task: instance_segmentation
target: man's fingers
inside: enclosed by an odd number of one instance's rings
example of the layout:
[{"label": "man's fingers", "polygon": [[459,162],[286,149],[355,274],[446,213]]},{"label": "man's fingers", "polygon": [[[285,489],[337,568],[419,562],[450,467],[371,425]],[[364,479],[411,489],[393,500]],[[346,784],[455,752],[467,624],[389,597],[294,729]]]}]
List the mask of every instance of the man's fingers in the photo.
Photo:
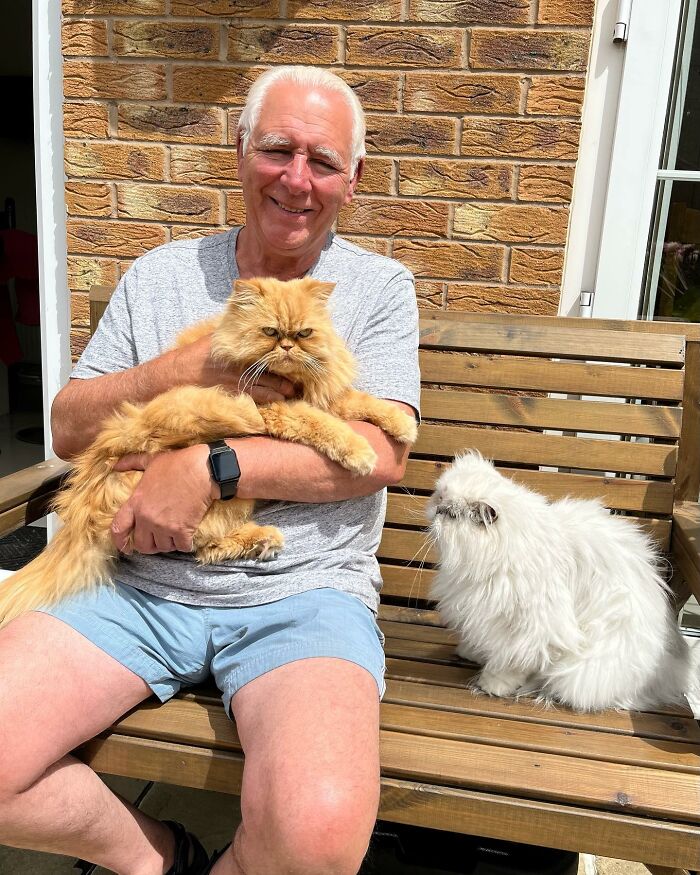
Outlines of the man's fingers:
[{"label": "man's fingers", "polygon": [[115,546],[119,551],[129,555],[132,551],[132,546],[130,536],[133,529],[135,520],[133,511],[129,504],[125,504],[120,509],[115,516],[112,522],[111,529],[112,540]]},{"label": "man's fingers", "polygon": [[149,461],[150,461],[150,456],[146,453],[135,453],[133,454],[129,454],[121,458],[115,465],[113,469],[115,471],[121,471],[140,470],[145,471]]}]

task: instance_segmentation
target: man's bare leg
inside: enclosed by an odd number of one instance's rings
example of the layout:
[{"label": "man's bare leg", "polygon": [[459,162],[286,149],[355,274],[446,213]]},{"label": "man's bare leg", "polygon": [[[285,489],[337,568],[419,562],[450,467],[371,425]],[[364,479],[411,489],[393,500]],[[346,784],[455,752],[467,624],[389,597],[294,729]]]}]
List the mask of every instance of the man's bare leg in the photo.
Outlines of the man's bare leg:
[{"label": "man's bare leg", "polygon": [[379,796],[379,705],[376,681],[367,671],[352,663],[339,659],[314,658],[296,661],[266,674],[244,686],[232,699],[232,708],[246,757],[241,800],[242,820],[232,846],[214,866],[214,875],[356,875],[366,851],[377,812]]},{"label": "man's bare leg", "polygon": [[91,769],[67,753],[86,740],[97,735],[127,711],[152,694],[145,682],[60,620],[39,612],[19,617],[0,632],[0,843],[87,859],[121,875],[160,875],[172,865],[173,837],[169,829],[113,794]]}]

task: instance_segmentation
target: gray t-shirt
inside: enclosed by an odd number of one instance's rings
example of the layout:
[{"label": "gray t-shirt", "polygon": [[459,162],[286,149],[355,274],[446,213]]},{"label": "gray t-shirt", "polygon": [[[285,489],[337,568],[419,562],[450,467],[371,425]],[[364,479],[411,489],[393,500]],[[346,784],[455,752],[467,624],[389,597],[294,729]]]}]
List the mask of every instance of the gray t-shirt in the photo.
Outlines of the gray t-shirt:
[{"label": "gray t-shirt", "polygon": [[[241,560],[200,567],[189,554],[134,555],[119,562],[115,577],[141,590],[180,603],[232,607],[262,604],[313,588],[333,587],[358,596],[372,611],[377,609],[381,580],[375,554],[380,539],[386,504],[386,489],[365,497],[332,503],[259,502],[254,517],[262,524],[279,526],[286,540],[282,552],[272,561]],[[138,259],[118,285],[94,335],[72,373],[73,378],[89,378],[133,367],[164,352],[184,327],[219,312],[231,291],[233,280],[239,276],[234,252],[238,228],[201,239],[165,244]],[[329,302],[334,325],[356,358],[358,369],[356,387],[376,396],[404,402],[419,410],[419,390],[417,306],[412,275],[398,262],[364,250],[331,233],[320,256],[308,275],[337,284]],[[308,483],[309,497],[313,496],[314,483]]]}]

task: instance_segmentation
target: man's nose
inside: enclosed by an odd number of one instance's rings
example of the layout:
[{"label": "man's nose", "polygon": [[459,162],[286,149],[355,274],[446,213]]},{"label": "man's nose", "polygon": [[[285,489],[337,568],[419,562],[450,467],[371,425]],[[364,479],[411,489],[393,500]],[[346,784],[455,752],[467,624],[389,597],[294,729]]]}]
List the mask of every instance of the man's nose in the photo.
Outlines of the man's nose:
[{"label": "man's nose", "polygon": [[291,160],[286,167],[283,180],[288,189],[293,193],[302,193],[310,190],[310,173],[307,156],[301,154],[293,154]]}]

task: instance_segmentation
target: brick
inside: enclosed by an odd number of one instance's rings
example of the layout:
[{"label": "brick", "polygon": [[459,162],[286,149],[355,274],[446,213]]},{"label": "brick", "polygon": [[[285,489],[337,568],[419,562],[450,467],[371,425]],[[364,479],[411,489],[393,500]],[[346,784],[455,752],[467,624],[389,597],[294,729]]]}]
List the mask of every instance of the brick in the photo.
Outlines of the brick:
[{"label": "brick", "polygon": [[[134,263],[134,259],[120,259],[118,263],[119,270],[120,276],[119,278],[123,277]],[[171,238],[172,240],[172,233]]]},{"label": "brick", "polygon": [[113,43],[115,54],[122,56],[181,58],[219,58],[219,25],[200,23],[161,23],[122,21],[115,21],[113,25],[114,38]]},{"label": "brick", "polygon": [[241,113],[241,109],[227,110],[227,142],[232,146],[237,146],[237,139],[238,125]]},{"label": "brick", "polygon": [[68,176],[107,179],[138,179],[160,181],[164,179],[165,148],[161,146],[150,146],[111,142],[103,143],[78,142],[66,141],[64,149],[65,170]]},{"label": "brick", "polygon": [[241,225],[245,224],[246,216],[246,212],[242,192],[240,191],[232,191],[226,193],[226,224],[231,225]]},{"label": "brick", "polygon": [[526,115],[557,115],[580,116],[584,97],[585,77],[560,77],[534,76],[528,92],[526,106]]},{"label": "brick", "polygon": [[530,0],[410,0],[409,11],[409,19],[422,22],[470,25],[481,24],[525,24],[529,22]]},{"label": "brick", "polygon": [[95,138],[107,138],[109,128],[108,109],[105,104],[86,101],[82,102],[63,102],[63,119],[64,133],[66,137]]},{"label": "brick", "polygon": [[454,224],[454,234],[458,237],[465,237],[475,240],[561,244],[565,244],[568,221],[568,210],[558,207],[548,207],[516,205],[496,206],[479,206],[472,204],[462,204],[455,207]]},{"label": "brick", "polygon": [[531,285],[553,285],[560,286],[563,272],[564,254],[563,249],[552,249],[533,247],[514,247],[511,254],[510,273],[510,282]]},{"label": "brick", "polygon": [[90,307],[88,294],[76,292],[71,292],[70,297],[70,320],[72,326],[86,327],[90,327]]},{"label": "brick", "polygon": [[118,279],[117,263],[106,259],[75,256],[67,256],[67,267],[68,287],[73,290],[88,292],[93,285],[115,285]]},{"label": "brick", "polygon": [[137,14],[141,16],[154,15],[164,15],[166,11],[166,0],[138,0],[138,5],[136,9],[133,0],[63,0],[62,7],[63,16],[76,15],[94,15],[98,16],[129,15]]},{"label": "brick", "polygon": [[66,209],[69,215],[78,216],[96,216],[108,217],[112,215],[112,203],[110,185],[99,183],[69,182],[65,186]]},{"label": "brick", "polygon": [[391,241],[387,238],[350,235],[344,235],[344,238],[358,246],[371,252],[386,256],[389,256],[391,247]]},{"label": "brick", "polygon": [[365,111],[382,110],[397,111],[399,104],[399,78],[401,74],[396,72],[377,71],[337,70],[338,75],[348,83],[359,99]]},{"label": "brick", "polygon": [[594,0],[577,0],[576,4],[568,0],[540,0],[538,16],[538,23],[550,25],[577,25],[591,27],[593,19],[594,7]]},{"label": "brick", "polygon": [[350,233],[409,236],[421,235],[427,237],[440,237],[446,235],[448,219],[448,205],[444,203],[432,203],[408,201],[397,199],[372,200],[358,197],[341,211],[338,223],[340,233]]},{"label": "brick", "polygon": [[471,280],[501,280],[506,247],[498,245],[470,244],[448,241],[404,241],[398,240],[394,243],[393,256],[419,277],[441,278]]},{"label": "brick", "polygon": [[358,190],[360,194],[382,194],[389,195],[393,193],[392,186],[392,179],[393,163],[392,159],[376,158],[371,156],[366,158],[363,173]]},{"label": "brick", "polygon": [[471,68],[476,69],[562,70],[569,71],[584,71],[587,64],[589,40],[590,36],[587,32],[571,31],[497,30],[476,29],[471,32],[469,62]]},{"label": "brick", "polygon": [[171,229],[171,238],[173,241],[178,240],[184,240],[197,239],[202,237],[209,236],[230,230],[223,226],[196,226],[174,225]]},{"label": "brick", "polygon": [[237,155],[234,148],[217,148],[174,146],[171,148],[170,171],[171,182],[181,183],[198,184],[226,187],[234,184],[237,179]]},{"label": "brick", "polygon": [[166,95],[165,67],[161,65],[141,65],[137,64],[95,61],[64,61],[64,96],[69,97],[93,97],[103,99],[164,99]]},{"label": "brick", "polygon": [[364,22],[373,21],[400,21],[402,5],[401,0],[353,0],[352,4],[344,0],[288,0],[286,17],[290,19],[315,19]]},{"label": "brick", "polygon": [[406,76],[404,92],[404,110],[409,111],[433,111],[437,112],[485,114],[489,113],[506,114],[518,114],[520,101],[521,79],[517,76],[491,75],[462,73],[408,72]]},{"label": "brick", "polygon": [[265,17],[276,18],[280,16],[280,0],[172,0],[171,7],[171,15],[191,17],[210,15],[218,17],[227,16],[232,18],[243,17]]},{"label": "brick", "polygon": [[340,31],[338,27],[314,25],[253,25],[231,26],[229,30],[228,60],[261,63],[332,64],[339,60]]},{"label": "brick", "polygon": [[62,50],[63,56],[108,56],[107,26],[104,21],[72,21],[64,22],[61,29]]},{"label": "brick", "polygon": [[447,290],[447,311],[496,312],[506,312],[539,315],[557,315],[560,293],[558,289],[536,289],[517,286],[505,285],[455,284],[449,283]]},{"label": "brick", "polygon": [[519,200],[530,201],[539,201],[570,202],[572,197],[574,167],[570,166],[545,165],[521,165],[517,196]]},{"label": "brick", "polygon": [[357,27],[349,26],[347,32],[346,64],[364,66],[401,67],[460,67],[461,61],[462,33],[456,30],[365,27]]},{"label": "brick", "polygon": [[461,155],[469,157],[495,157],[511,159],[521,158],[555,160],[576,160],[578,153],[578,147],[580,124],[572,121],[566,121],[531,119],[485,119],[465,118],[463,124]]},{"label": "brick", "polygon": [[510,198],[513,178],[513,165],[495,164],[484,164],[483,162],[415,159],[401,159],[399,163],[399,193],[403,195],[468,199],[478,199],[501,200]]},{"label": "brick", "polygon": [[118,107],[118,137],[128,139],[141,139],[168,142],[179,142],[213,144],[223,143],[225,114],[222,109],[187,106],[130,104],[123,104]]},{"label": "brick", "polygon": [[191,222],[205,224],[219,224],[219,195],[217,191],[168,185],[127,184],[117,185],[117,196],[118,214],[120,218],[144,219],[168,222],[174,221]]},{"label": "brick", "polygon": [[225,67],[189,66],[175,66],[173,73],[173,94],[176,101],[190,103],[243,104],[251,85],[260,73],[260,69]]},{"label": "brick", "polygon": [[152,223],[122,222],[117,220],[101,221],[94,221],[79,219],[69,219],[67,223],[67,236],[68,250],[69,254],[136,257],[168,241],[165,227]]},{"label": "brick", "polygon": [[88,328],[72,328],[70,336],[71,359],[75,363],[84,350],[91,336]]},{"label": "brick", "polygon": [[417,279],[415,285],[417,302],[419,307],[429,309],[442,309],[445,290],[445,282]]},{"label": "brick", "polygon": [[456,155],[457,120],[453,118],[381,115],[367,114],[366,144],[368,152],[375,152],[401,154],[417,152],[421,154],[441,154]]}]

